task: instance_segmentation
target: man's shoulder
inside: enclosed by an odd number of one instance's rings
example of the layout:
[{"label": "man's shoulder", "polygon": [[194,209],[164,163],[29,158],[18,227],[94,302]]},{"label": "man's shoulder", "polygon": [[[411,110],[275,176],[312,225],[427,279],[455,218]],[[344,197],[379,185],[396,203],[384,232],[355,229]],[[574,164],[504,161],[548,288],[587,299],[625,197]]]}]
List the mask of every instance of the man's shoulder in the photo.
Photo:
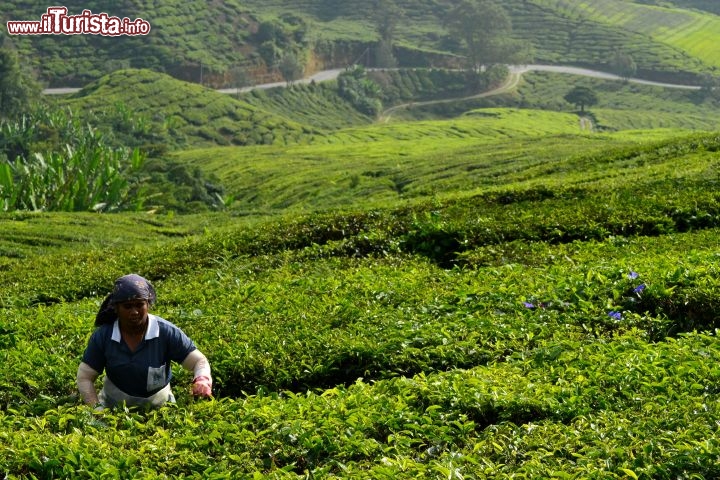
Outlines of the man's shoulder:
[{"label": "man's shoulder", "polygon": [[162,344],[169,345],[173,348],[187,352],[196,348],[192,342],[182,329],[161,317],[155,316],[153,319],[157,329],[157,337]]},{"label": "man's shoulder", "polygon": [[97,326],[92,334],[89,342],[88,347],[95,347],[103,349],[111,342],[113,334],[113,324],[111,323]]},{"label": "man's shoulder", "polygon": [[97,326],[94,332],[93,331],[93,335],[101,338],[109,338],[112,336],[114,325],[114,323],[108,323]]},{"label": "man's shoulder", "polygon": [[168,332],[181,331],[181,329],[177,326],[171,322],[159,316],[150,314],[155,320],[161,332]]}]

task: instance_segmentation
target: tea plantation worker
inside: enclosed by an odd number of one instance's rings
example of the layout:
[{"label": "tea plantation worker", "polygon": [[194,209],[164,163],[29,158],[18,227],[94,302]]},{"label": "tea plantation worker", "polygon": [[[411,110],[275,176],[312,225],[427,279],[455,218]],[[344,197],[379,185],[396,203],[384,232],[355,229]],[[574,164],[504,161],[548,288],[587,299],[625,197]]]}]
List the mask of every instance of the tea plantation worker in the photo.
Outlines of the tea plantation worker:
[{"label": "tea plantation worker", "polygon": [[[95,319],[96,329],[90,338],[77,372],[77,385],[82,399],[86,404],[112,407],[119,404],[160,406],[175,399],[170,386],[172,361],[179,363],[186,369],[193,372],[192,395],[203,397],[212,397],[212,381],[210,365],[207,359],[181,329],[162,318],[149,313],[156,300],[156,293],[151,283],[136,273],[119,277],[115,282],[113,291],[106,297]],[[104,370],[106,375],[99,395],[95,389],[95,381]]]}]

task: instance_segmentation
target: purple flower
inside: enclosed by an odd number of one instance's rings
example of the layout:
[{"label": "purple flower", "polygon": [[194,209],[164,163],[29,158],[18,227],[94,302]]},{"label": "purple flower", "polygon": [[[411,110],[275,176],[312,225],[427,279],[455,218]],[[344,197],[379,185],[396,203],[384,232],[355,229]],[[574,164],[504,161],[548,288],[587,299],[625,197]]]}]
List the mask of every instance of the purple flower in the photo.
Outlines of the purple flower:
[{"label": "purple flower", "polygon": [[531,309],[535,308],[535,305],[529,302],[523,302],[523,305],[527,308]]},{"label": "purple flower", "polygon": [[622,315],[621,312],[615,311],[610,311],[608,314],[610,317],[616,320],[620,320],[622,319]]},{"label": "purple flower", "polygon": [[633,292],[638,294],[642,292],[643,292],[646,287],[647,286],[643,283],[634,288]]},{"label": "purple flower", "polygon": [[630,271],[629,275],[628,273],[628,278],[630,279],[634,279],[638,278],[639,274],[638,273],[634,271]]}]

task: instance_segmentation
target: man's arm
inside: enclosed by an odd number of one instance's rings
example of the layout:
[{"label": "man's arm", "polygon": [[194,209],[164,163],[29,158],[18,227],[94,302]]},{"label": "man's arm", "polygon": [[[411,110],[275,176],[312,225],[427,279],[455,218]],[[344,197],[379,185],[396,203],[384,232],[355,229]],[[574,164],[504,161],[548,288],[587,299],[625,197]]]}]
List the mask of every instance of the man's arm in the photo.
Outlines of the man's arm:
[{"label": "man's arm", "polygon": [[98,398],[94,383],[100,374],[87,364],[83,362],[81,362],[78,369],[76,379],[79,392],[84,403],[90,405],[96,405],[98,402]]},{"label": "man's arm", "polygon": [[197,396],[212,397],[212,381],[210,365],[206,357],[197,348],[189,353],[182,363],[183,368],[193,372],[193,384],[192,393]]}]

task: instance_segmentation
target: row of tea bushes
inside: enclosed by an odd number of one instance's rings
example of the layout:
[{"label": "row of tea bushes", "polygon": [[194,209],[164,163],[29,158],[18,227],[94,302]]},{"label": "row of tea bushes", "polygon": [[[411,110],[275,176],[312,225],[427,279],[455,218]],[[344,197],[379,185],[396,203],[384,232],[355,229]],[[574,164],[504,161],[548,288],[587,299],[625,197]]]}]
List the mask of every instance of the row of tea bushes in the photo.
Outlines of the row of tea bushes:
[{"label": "row of tea bushes", "polygon": [[[714,266],[718,231],[708,231],[644,238],[615,238],[602,242],[575,242],[570,244],[526,243],[519,242],[467,252],[467,263],[483,262],[486,266],[445,270],[418,256],[396,255],[352,259],[330,257],[304,251],[257,257],[232,257],[214,262],[213,267],[186,273],[180,271],[155,283],[160,297],[155,312],[182,327],[209,356],[215,370],[217,394],[224,396],[241,396],[259,391],[304,390],[351,384],[358,378],[376,379],[485,365],[529,355],[560,338],[608,338],[632,330],[655,342],[682,332],[714,329],[720,286]],[[72,393],[75,370],[92,325],[102,294],[79,301],[0,310],[0,351],[8,368],[0,377],[5,387],[0,393],[3,403],[15,406],[29,404],[34,412],[47,407],[33,399],[39,394],[58,399]],[[13,371],[25,372],[21,380],[15,379]]]},{"label": "row of tea bushes", "polygon": [[354,384],[314,393],[294,394],[290,392],[192,403],[182,394],[178,405],[148,412],[129,410],[95,412],[89,407],[61,406],[37,415],[23,415],[9,408],[0,412],[0,470],[9,476],[97,478],[113,472],[140,477],[226,478],[238,475],[253,475],[257,478],[292,478],[334,475],[357,478],[408,477],[492,478],[516,475],[551,478],[603,475],[608,478],[646,477],[650,478],[711,477],[718,473],[717,404],[720,351],[714,335],[693,334],[655,345],[629,334],[606,341],[557,341],[555,353],[483,367]]}]

